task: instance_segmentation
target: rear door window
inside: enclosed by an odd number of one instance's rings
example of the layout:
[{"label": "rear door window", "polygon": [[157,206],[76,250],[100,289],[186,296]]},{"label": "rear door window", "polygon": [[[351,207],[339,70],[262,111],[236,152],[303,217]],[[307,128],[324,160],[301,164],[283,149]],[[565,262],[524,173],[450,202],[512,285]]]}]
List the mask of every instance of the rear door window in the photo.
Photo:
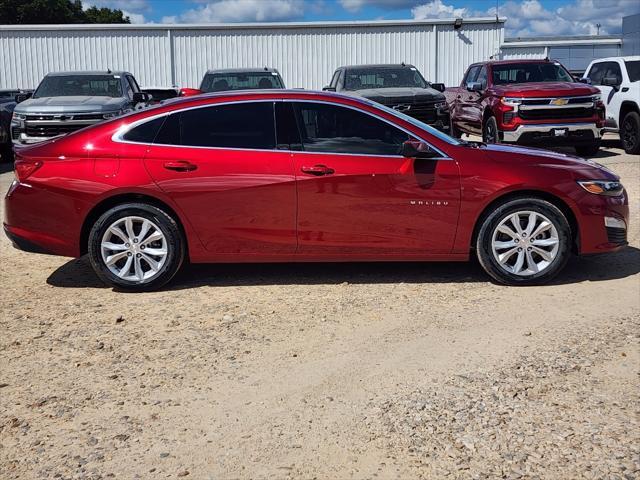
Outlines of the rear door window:
[{"label": "rear door window", "polygon": [[164,144],[200,147],[249,149],[275,149],[275,127],[273,102],[251,102],[196,108],[175,113],[169,116],[156,138],[155,143]]}]

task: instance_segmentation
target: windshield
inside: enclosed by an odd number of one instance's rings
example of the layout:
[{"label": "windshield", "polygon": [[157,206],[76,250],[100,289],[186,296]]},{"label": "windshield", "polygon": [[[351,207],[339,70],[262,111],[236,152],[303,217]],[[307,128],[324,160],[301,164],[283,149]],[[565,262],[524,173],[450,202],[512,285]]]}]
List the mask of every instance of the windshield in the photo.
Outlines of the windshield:
[{"label": "windshield", "polygon": [[447,143],[453,145],[461,145],[461,142],[451,137],[429,125],[418,120],[403,113],[378,103],[363,99],[361,100],[377,108],[393,115],[394,116],[414,125],[421,129],[426,131],[430,134]]},{"label": "windshield", "polygon": [[35,98],[69,96],[101,96],[117,98],[122,96],[122,90],[119,76],[109,75],[74,75],[64,76],[54,75],[45,77],[40,84],[32,97]]},{"label": "windshield", "polygon": [[640,80],[640,59],[635,61],[625,61],[626,68],[629,76],[630,81],[633,82]]},{"label": "windshield", "polygon": [[416,68],[412,67],[399,68],[382,68],[376,69],[372,68],[350,69],[346,70],[346,77],[344,83],[346,90],[355,90],[404,87],[427,88],[428,84],[421,75]]},{"label": "windshield", "polygon": [[492,65],[493,85],[516,84],[538,82],[573,82],[574,80],[570,73],[561,65],[556,63],[517,63],[513,64]]},{"label": "windshield", "polygon": [[211,92],[235,90],[260,89],[281,89],[285,87],[279,75],[275,72],[252,72],[248,73],[232,73],[206,74],[199,89],[204,92]]}]

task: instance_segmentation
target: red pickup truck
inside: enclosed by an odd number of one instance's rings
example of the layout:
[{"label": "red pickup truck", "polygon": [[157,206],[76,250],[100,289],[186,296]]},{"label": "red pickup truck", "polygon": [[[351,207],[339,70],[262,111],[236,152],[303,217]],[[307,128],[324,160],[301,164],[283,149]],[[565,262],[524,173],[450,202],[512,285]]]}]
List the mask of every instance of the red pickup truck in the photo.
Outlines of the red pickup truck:
[{"label": "red pickup truck", "polygon": [[542,146],[561,145],[574,146],[578,155],[589,156],[598,153],[605,121],[605,108],[598,90],[592,86],[576,82],[569,72],[559,62],[547,60],[523,60],[491,61],[472,64],[466,72],[460,86],[445,91],[451,115],[451,134],[458,137],[463,133],[482,135],[484,143],[496,143],[500,142]]}]

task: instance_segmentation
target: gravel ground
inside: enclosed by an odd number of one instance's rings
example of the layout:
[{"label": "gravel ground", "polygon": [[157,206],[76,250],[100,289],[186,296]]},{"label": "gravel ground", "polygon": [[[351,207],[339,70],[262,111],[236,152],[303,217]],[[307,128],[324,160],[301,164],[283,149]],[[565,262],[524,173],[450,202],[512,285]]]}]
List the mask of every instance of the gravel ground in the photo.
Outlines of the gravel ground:
[{"label": "gravel ground", "polygon": [[[612,140],[597,159],[620,174],[630,193],[632,216],[630,247],[618,254],[574,260],[551,286],[512,289],[491,283],[476,264],[351,264],[190,266],[163,292],[124,295],[100,284],[86,261],[28,254],[14,250],[4,236],[0,242],[0,479],[62,478],[542,478],[640,478],[640,228],[640,158],[625,155]],[[5,192],[13,176],[0,173],[0,189]]]}]

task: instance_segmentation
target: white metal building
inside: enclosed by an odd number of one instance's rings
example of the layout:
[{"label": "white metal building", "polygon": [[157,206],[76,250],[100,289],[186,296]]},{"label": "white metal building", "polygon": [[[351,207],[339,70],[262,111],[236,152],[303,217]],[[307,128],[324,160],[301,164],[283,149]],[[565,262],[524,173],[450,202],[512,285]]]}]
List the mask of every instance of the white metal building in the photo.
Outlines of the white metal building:
[{"label": "white metal building", "polygon": [[582,73],[593,59],[622,55],[622,38],[618,36],[561,36],[557,37],[527,38],[505,39],[501,49],[501,59],[532,59],[551,58],[559,61],[571,71]]},{"label": "white metal building", "polygon": [[287,86],[294,88],[320,89],[329,82],[333,71],[340,65],[376,63],[410,63],[415,65],[428,80],[457,86],[468,64],[498,55],[504,36],[504,19],[488,18],[465,18],[460,29],[454,28],[455,19],[445,20],[299,23],[176,25],[24,25],[0,26],[0,88],[34,88],[46,73],[54,71],[77,70],[126,70],[134,74],[141,85],[198,87],[205,71],[212,68],[253,67],[269,66],[279,69]]}]

